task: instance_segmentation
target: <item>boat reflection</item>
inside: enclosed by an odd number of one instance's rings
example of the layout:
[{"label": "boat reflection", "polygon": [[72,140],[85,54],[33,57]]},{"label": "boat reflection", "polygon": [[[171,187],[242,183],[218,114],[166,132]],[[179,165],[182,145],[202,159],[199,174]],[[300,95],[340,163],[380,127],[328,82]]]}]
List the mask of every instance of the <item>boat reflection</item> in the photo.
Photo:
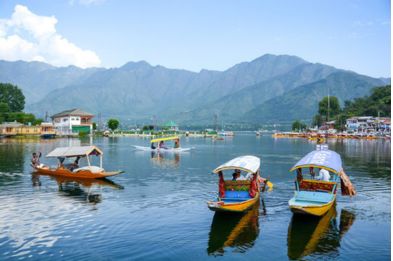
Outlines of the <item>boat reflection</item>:
[{"label": "boat reflection", "polygon": [[224,255],[225,249],[227,247],[235,248],[235,252],[245,252],[254,246],[254,243],[259,234],[259,201],[254,207],[244,214],[240,213],[233,213],[230,215],[220,212],[216,212],[213,218],[210,231],[207,251],[209,255],[217,256]]},{"label": "boat reflection", "polygon": [[152,153],[151,151],[151,160],[152,164],[161,168],[178,168],[180,165],[180,153],[173,153],[157,152],[153,151]]},{"label": "boat reflection", "polygon": [[[100,189],[103,187],[110,187],[116,189],[124,189],[124,187],[110,180],[106,179],[81,179],[64,177],[54,176],[50,176],[49,178],[56,181],[58,185],[58,190],[60,193],[60,195],[73,198],[83,202],[92,203],[99,203],[102,201],[102,197]],[[40,179],[41,175],[33,172],[32,177],[32,183],[33,187],[41,187],[42,184]]]},{"label": "boat reflection", "polygon": [[317,217],[293,214],[288,230],[288,257],[291,259],[297,259],[308,256],[312,254],[338,252],[339,250],[341,238],[350,228],[354,222],[355,218],[354,214],[346,210],[341,210],[340,221],[339,226],[337,223],[337,216],[336,207],[334,206],[323,217]]}]

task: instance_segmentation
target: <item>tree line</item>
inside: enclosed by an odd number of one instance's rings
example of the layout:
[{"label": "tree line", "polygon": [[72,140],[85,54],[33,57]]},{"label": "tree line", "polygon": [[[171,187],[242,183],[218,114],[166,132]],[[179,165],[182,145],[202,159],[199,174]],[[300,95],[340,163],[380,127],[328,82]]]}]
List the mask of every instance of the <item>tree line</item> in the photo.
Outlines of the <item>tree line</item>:
[{"label": "tree line", "polygon": [[[353,99],[355,100],[346,100],[342,109],[336,96],[325,97],[318,103],[318,113],[313,117],[312,126],[320,127],[326,122],[335,121],[335,128],[341,131],[345,129],[346,120],[351,117],[360,116],[387,117],[391,117],[391,85],[382,86],[373,88],[370,95]],[[297,131],[303,130],[307,128],[306,124],[298,120],[292,123],[292,130]]]},{"label": "tree line", "polygon": [[42,119],[37,119],[34,114],[28,113],[23,112],[25,104],[25,97],[21,89],[16,86],[8,83],[0,83],[0,123],[7,122],[11,122],[16,121],[25,124],[29,123],[33,125],[40,124],[42,121]]}]

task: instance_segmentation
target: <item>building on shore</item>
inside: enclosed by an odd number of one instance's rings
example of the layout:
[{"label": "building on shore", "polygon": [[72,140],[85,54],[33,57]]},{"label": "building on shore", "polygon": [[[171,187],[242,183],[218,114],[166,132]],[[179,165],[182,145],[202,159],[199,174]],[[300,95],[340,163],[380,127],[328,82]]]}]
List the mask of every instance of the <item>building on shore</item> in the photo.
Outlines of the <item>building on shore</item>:
[{"label": "building on shore", "polygon": [[365,132],[363,133],[372,132],[386,132],[390,133],[391,129],[391,119],[386,117],[359,116],[361,117],[352,117],[346,120],[346,125],[347,131],[354,132]]},{"label": "building on shore", "polygon": [[24,125],[23,124],[16,122],[5,122],[1,124],[0,125],[0,136],[5,137],[16,136],[18,133],[18,128],[19,128]]},{"label": "building on shore", "polygon": [[93,128],[92,123],[92,119],[94,115],[86,112],[79,109],[70,109],[72,110],[67,110],[56,114],[51,116],[53,124],[55,128],[58,135],[76,135],[80,133],[92,133]]},{"label": "building on shore", "polygon": [[0,136],[4,137],[21,136],[36,136],[49,137],[53,137],[56,135],[53,124],[51,123],[42,123],[39,125],[32,126],[30,125],[25,125],[21,123],[15,122],[7,122],[0,124]]}]

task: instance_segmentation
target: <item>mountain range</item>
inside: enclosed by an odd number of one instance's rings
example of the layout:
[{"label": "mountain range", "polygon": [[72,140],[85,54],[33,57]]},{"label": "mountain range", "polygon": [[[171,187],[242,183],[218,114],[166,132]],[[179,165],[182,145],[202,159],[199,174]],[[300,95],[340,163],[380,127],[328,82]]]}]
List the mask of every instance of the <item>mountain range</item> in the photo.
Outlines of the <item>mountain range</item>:
[{"label": "mountain range", "polygon": [[329,94],[337,97],[340,102],[369,94],[372,87],[390,84],[390,78],[374,78],[326,65],[308,62],[296,56],[266,54],[252,61],[238,64],[224,71],[202,70],[198,73],[184,70],[166,68],[162,66],[153,66],[144,61],[130,62],[119,68],[94,68],[82,69],[74,66],[56,67],[40,62],[16,62],[0,61],[0,81],[14,84],[22,89],[26,97],[26,111],[35,113],[42,118],[47,111],[51,115],[63,110],[74,108],[80,108],[95,114],[101,113],[103,118],[115,117],[124,122],[139,122],[150,123],[153,117],[159,121],[174,120],[181,124],[194,125],[212,124],[217,115],[221,123],[276,123],[289,122],[296,119],[308,121],[317,112],[318,101]]}]

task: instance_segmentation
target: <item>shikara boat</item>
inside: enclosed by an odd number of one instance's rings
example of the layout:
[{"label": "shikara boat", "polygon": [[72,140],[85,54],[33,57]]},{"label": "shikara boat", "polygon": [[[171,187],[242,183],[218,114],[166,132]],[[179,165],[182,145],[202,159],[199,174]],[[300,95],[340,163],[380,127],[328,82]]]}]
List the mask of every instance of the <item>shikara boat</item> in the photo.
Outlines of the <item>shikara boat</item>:
[{"label": "shikara boat", "polygon": [[134,147],[138,150],[146,151],[159,152],[183,152],[191,150],[191,148],[184,148],[178,147],[176,148],[175,146],[169,147],[166,146],[162,148],[159,147],[158,143],[168,141],[175,141],[179,142],[179,139],[181,139],[177,136],[172,136],[170,137],[165,137],[157,138],[153,139],[150,141],[151,145],[150,147],[140,146],[134,145]]},{"label": "shikara boat", "polygon": [[[57,158],[59,162],[58,167],[52,168],[43,164],[39,164],[33,167],[36,173],[47,175],[60,176],[72,178],[93,179],[105,178],[123,173],[123,171],[113,171],[109,172],[105,171],[102,167],[102,159],[103,153],[100,149],[95,146],[81,146],[77,147],[63,147],[57,148],[48,154],[47,153],[46,157],[51,158]],[[100,167],[91,165],[90,156],[99,156],[100,160]],[[86,159],[87,166],[81,167],[79,165],[79,159]],[[64,164],[65,159],[69,159],[70,158],[75,158],[74,163]]]},{"label": "shikara boat", "polygon": [[[297,178],[295,182],[295,186],[296,188],[294,197],[289,200],[289,207],[292,212],[317,216],[321,216],[327,213],[335,203],[337,187],[341,180],[341,184],[342,194],[351,196],[357,194],[349,179],[343,170],[341,158],[339,154],[328,149],[327,145],[317,145],[317,149],[309,153],[293,166],[290,171],[297,171]],[[322,180],[316,179],[314,168],[327,171],[332,174],[327,180]],[[309,168],[310,179],[303,179],[303,170],[305,170]]]},{"label": "shikara boat", "polygon": [[[232,159],[213,170],[213,173],[218,174],[219,178],[219,191],[217,200],[213,201],[208,201],[207,204],[210,210],[214,211],[235,212],[244,212],[248,210],[258,202],[260,198],[260,184],[263,183],[263,191],[268,182],[267,180],[260,177],[259,173],[260,163],[260,158],[253,156],[243,156]],[[224,180],[224,171],[236,171],[236,170],[244,172],[248,174],[249,179],[243,180],[238,179],[236,180]]]}]

